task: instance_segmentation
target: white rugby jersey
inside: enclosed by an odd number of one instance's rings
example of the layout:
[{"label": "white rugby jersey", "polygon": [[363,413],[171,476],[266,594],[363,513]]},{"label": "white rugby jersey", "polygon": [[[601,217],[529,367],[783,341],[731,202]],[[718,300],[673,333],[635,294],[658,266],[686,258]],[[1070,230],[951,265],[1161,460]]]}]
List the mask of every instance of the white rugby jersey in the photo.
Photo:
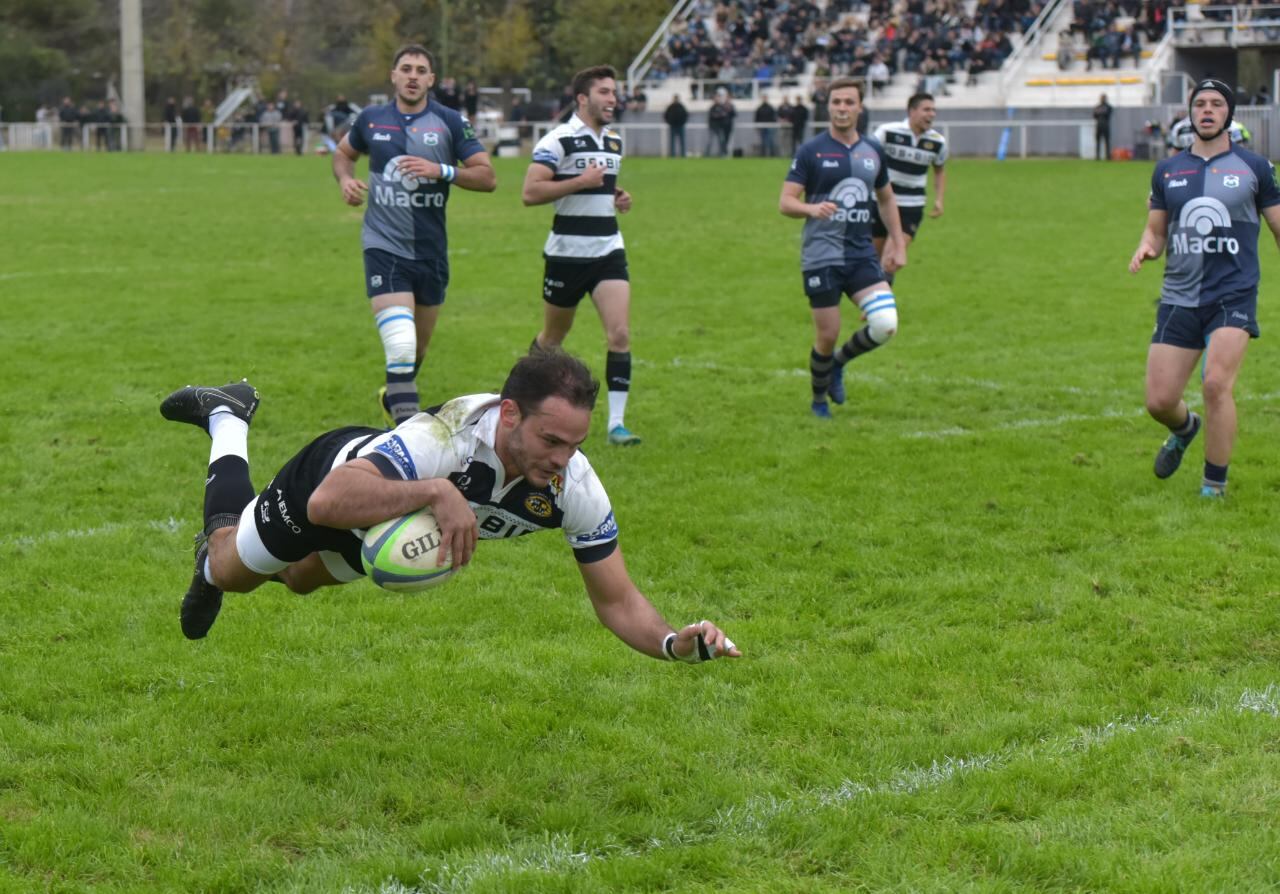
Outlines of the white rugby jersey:
[{"label": "white rugby jersey", "polygon": [[[560,527],[580,562],[598,561],[613,552],[619,532],[607,494],[586,457],[577,450],[562,475],[556,475],[546,487],[537,488],[521,477],[506,481],[503,465],[494,450],[501,398],[494,393],[463,396],[446,403],[434,413],[420,413],[361,447],[357,455],[374,463],[385,477],[412,480],[447,478],[463,493],[476,515],[481,539],[502,539]],[[349,447],[338,452],[344,462]]]},{"label": "white rugby jersey", "polygon": [[887,158],[889,180],[899,207],[923,207],[926,201],[926,183],[929,167],[943,167],[947,159],[946,139],[936,130],[930,129],[918,137],[910,126],[908,118],[900,122],[882,124],[875,129],[874,137],[881,145]]},{"label": "white rugby jersey", "polygon": [[581,175],[590,160],[605,168],[604,182],[599,188],[572,193],[553,202],[556,212],[552,228],[544,247],[544,255],[549,258],[588,260],[605,256],[624,247],[622,236],[618,228],[614,198],[623,150],[621,135],[606,127],[599,136],[575,114],[567,122],[553,129],[536,144],[532,160],[551,169],[557,182]]},{"label": "white rugby jersey", "polygon": [[[1192,146],[1196,134],[1190,117],[1183,117],[1171,127],[1168,137],[1169,146],[1179,149],[1188,149]],[[1229,139],[1231,143],[1238,144],[1244,142],[1244,129],[1238,122],[1233,121],[1228,128]]]}]

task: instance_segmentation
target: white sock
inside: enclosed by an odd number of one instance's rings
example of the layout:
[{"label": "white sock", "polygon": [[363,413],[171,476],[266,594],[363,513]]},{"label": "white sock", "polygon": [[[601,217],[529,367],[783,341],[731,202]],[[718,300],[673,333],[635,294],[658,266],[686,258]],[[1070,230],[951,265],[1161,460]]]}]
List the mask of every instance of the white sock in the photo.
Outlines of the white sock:
[{"label": "white sock", "polygon": [[625,391],[607,391],[609,418],[607,426],[607,430],[611,431],[616,427],[624,424],[624,416],[629,393]]},{"label": "white sock", "polygon": [[210,559],[207,555],[203,565],[202,573],[205,580],[208,583],[216,586],[212,576]]},{"label": "white sock", "polygon": [[225,456],[234,456],[248,460],[247,439],[248,423],[234,415],[227,406],[213,409],[208,421],[211,440],[210,464]]}]

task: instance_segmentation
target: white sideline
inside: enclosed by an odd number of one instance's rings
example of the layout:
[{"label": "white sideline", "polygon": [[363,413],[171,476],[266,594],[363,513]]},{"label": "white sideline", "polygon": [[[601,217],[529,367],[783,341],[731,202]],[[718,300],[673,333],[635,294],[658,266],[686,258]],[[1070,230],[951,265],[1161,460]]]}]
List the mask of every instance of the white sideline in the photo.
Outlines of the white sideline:
[{"label": "white sideline", "polygon": [[179,532],[181,525],[177,520],[171,517],[163,521],[155,520],[138,523],[110,523],[90,528],[67,531],[47,531],[40,534],[21,536],[0,540],[0,548],[17,548],[24,549],[50,542],[107,535],[136,529],[140,527],[171,533]]},{"label": "white sideline", "polygon": [[[1068,736],[1040,739],[1024,747],[1013,746],[994,753],[969,757],[943,757],[926,767],[909,766],[875,782],[863,783],[846,779],[834,788],[805,791],[789,798],[753,797],[739,806],[721,810],[695,828],[677,825],[664,836],[652,838],[642,847],[609,846],[593,849],[585,848],[563,833],[549,834],[540,842],[521,843],[509,851],[491,851],[444,860],[424,871],[420,886],[410,887],[390,878],[378,886],[344,887],[342,894],[457,894],[514,873],[536,872],[561,874],[576,871],[591,863],[620,857],[637,857],[659,849],[700,844],[720,838],[765,830],[771,821],[786,814],[803,815],[864,797],[916,794],[934,789],[959,776],[999,769],[1017,760],[1065,757],[1089,751],[1123,735],[1159,726],[1175,729],[1191,721],[1225,710],[1219,701],[1211,706],[1192,708],[1179,717],[1165,717],[1148,714],[1116,720],[1098,727],[1080,728]],[[1246,689],[1232,705],[1236,714],[1252,713],[1280,718],[1280,686],[1274,683],[1261,690]]]}]

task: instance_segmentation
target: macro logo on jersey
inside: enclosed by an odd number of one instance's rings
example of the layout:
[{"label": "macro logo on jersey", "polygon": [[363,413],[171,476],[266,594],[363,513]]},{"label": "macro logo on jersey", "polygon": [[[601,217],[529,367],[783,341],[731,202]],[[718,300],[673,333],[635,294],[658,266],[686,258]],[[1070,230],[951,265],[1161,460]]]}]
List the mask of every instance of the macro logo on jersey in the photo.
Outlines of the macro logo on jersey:
[{"label": "macro logo on jersey", "polygon": [[414,157],[402,155],[389,159],[382,172],[382,183],[373,184],[374,201],[380,205],[423,208],[430,207],[443,208],[446,195],[442,192],[419,192],[419,187],[436,181],[401,171],[398,164],[403,160]]},{"label": "macro logo on jersey", "polygon": [[400,170],[399,165],[402,161],[412,156],[395,156],[388,161],[381,174],[384,180],[401,185],[404,189],[412,191],[418,189],[420,182],[419,178],[415,175],[405,173]]},{"label": "macro logo on jersey", "polygon": [[837,222],[854,223],[868,223],[871,218],[870,208],[867,206],[869,195],[867,184],[863,180],[856,178],[847,178],[837,183],[828,199],[837,205],[837,210],[832,219]]},{"label": "macro logo on jersey", "polygon": [[1179,254],[1237,254],[1240,249],[1239,241],[1232,235],[1211,235],[1216,228],[1230,229],[1232,225],[1230,213],[1224,204],[1215,198],[1205,196],[1190,200],[1180,210],[1178,231],[1170,238],[1170,251]]}]

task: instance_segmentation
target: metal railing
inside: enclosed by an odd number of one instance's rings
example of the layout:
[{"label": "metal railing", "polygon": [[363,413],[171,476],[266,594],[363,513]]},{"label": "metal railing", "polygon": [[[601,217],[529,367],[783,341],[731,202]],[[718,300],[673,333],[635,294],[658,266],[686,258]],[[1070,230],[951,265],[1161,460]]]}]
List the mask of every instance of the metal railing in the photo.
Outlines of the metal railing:
[{"label": "metal railing", "polygon": [[671,10],[627,69],[627,82],[633,89],[647,74],[652,64],[652,58],[656,48],[665,50],[664,39],[671,24],[681,14],[686,13],[697,4],[697,0],[682,0],[674,4]]},{"label": "metal railing", "polygon": [[1000,93],[1002,97],[1007,97],[1027,58],[1038,52],[1048,23],[1056,16],[1065,0],[1050,0],[1041,11],[1030,27],[1023,33],[1021,42],[1004,61],[1000,70]]},{"label": "metal railing", "polygon": [[1234,6],[1204,6],[1189,3],[1185,8],[1171,8],[1169,22],[1174,43],[1178,46],[1228,46],[1232,47],[1280,44],[1280,5]]}]

